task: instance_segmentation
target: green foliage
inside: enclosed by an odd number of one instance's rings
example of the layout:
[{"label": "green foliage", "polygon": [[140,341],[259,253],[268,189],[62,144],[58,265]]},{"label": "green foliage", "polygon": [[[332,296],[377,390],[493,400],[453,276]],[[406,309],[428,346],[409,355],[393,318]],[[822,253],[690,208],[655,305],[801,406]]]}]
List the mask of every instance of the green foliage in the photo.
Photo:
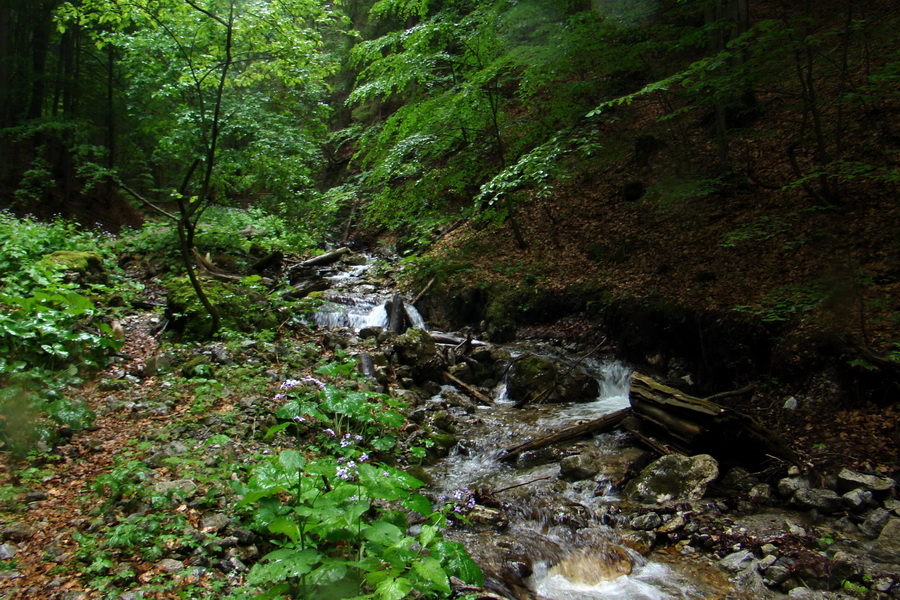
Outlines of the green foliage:
[{"label": "green foliage", "polygon": [[[311,377],[284,382],[276,399],[285,402],[275,413],[284,422],[269,429],[268,436],[291,431],[300,439],[315,439],[317,455],[286,449],[256,467],[246,485],[235,484],[243,499],[238,505],[247,509],[256,529],[269,533],[276,547],[251,569],[247,582],[274,594],[289,593],[306,598],[333,598],[337,585],[341,596],[399,600],[415,592],[426,597],[444,597],[450,593],[449,576],[457,576],[478,584],[482,575],[460,545],[441,540],[440,531],[451,505],[433,508],[431,502],[416,491],[422,484],[419,480],[375,458],[394,452],[397,430],[404,422],[397,403],[383,394],[354,390],[355,361],[348,359],[323,364],[317,371],[330,383]],[[407,517],[398,506],[426,518],[418,534],[409,535]]]},{"label": "green foliage", "polygon": [[74,266],[41,259],[45,254],[67,250],[89,250],[92,256],[107,252],[96,235],[79,232],[74,225],[59,220],[45,225],[29,218],[18,219],[4,212],[0,214],[0,305],[3,309],[0,313],[0,376],[38,367],[52,369],[73,365],[97,366],[107,353],[117,350],[122,344],[112,336],[109,324],[94,322],[97,310],[78,284],[66,280],[66,268]]},{"label": "green foliage", "polygon": [[[0,447],[20,457],[37,449],[47,451],[58,441],[60,428],[64,427],[71,431],[79,431],[91,426],[95,417],[94,413],[83,404],[68,397],[58,390],[59,384],[52,381],[53,373],[31,371],[6,375],[6,383],[0,390]],[[37,378],[43,374],[43,381]]]},{"label": "green foliage", "polygon": [[[231,330],[248,332],[260,329],[274,329],[278,324],[265,295],[242,282],[236,283],[209,280],[202,283],[209,300],[219,309],[223,327]],[[168,306],[172,310],[175,328],[190,339],[202,339],[208,336],[211,323],[205,310],[198,300],[187,277],[174,277],[167,282]]]}]

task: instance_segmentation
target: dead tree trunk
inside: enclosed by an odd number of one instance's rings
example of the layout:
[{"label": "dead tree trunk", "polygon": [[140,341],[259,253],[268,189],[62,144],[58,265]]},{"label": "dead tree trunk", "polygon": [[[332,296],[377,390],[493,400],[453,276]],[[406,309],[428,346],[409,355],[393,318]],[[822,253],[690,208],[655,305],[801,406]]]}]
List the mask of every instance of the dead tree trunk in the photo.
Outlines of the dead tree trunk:
[{"label": "dead tree trunk", "polygon": [[641,429],[646,428],[648,432],[665,438],[677,450],[686,454],[709,453],[721,462],[751,467],[762,467],[773,458],[791,463],[798,463],[797,457],[783,439],[748,416],[731,409],[720,406],[710,401],[691,396],[636,372],[631,383],[630,402],[635,415],[640,421]]}]

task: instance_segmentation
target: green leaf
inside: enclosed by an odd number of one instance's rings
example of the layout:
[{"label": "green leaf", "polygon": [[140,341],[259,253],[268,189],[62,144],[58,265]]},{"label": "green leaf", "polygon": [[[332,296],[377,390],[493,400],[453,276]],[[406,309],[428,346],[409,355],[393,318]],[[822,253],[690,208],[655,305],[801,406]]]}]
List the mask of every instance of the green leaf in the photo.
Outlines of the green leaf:
[{"label": "green leaf", "polygon": [[256,564],[251,570],[247,580],[250,585],[257,585],[280,582],[291,577],[297,577],[309,573],[320,559],[320,553],[313,549],[298,550],[291,548],[273,551],[262,558],[262,562]]},{"label": "green leaf", "polygon": [[465,549],[461,544],[454,542],[441,541],[435,544],[431,550],[433,556],[437,558],[449,574],[457,576],[468,583],[479,586],[483,585],[483,575],[478,567],[467,553]]},{"label": "green leaf", "polygon": [[404,537],[404,532],[393,524],[382,521],[375,521],[362,530],[362,534],[365,539],[372,541],[384,546],[389,546],[394,544]]},{"label": "green leaf", "polygon": [[286,423],[281,423],[273,426],[268,429],[264,437],[266,439],[267,439],[290,426],[292,424],[289,422],[284,422]]},{"label": "green leaf", "polygon": [[402,505],[406,508],[424,515],[430,515],[433,511],[432,504],[430,500],[420,494],[413,494],[402,500]]},{"label": "green leaf", "polygon": [[283,534],[289,537],[294,542],[298,542],[301,535],[300,527],[294,522],[288,519],[282,517],[275,520],[267,526],[271,533],[279,534]]},{"label": "green leaf", "polygon": [[279,465],[283,468],[285,472],[294,473],[301,471],[307,462],[305,458],[298,450],[284,450],[279,455]]},{"label": "green leaf", "polygon": [[384,579],[377,587],[375,593],[378,600],[400,600],[405,597],[413,588],[412,584],[408,579],[401,577]]},{"label": "green leaf", "polygon": [[451,590],[447,574],[439,562],[433,558],[429,557],[423,557],[412,565],[414,570],[421,576],[432,583],[437,590],[450,594]]}]

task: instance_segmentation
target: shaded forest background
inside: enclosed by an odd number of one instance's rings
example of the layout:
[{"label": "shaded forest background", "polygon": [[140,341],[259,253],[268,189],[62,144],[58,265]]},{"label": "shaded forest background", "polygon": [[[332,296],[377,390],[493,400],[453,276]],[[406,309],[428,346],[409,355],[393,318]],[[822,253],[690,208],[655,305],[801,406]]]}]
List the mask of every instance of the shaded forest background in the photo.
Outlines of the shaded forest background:
[{"label": "shaded forest background", "polygon": [[115,232],[157,217],[177,225],[186,265],[193,250],[217,253],[194,237],[215,210],[250,207],[287,223],[282,250],[297,251],[348,242],[385,247],[405,257],[417,291],[433,280],[429,318],[448,327],[477,322],[496,339],[510,338],[517,328],[572,317],[584,320],[554,328],[555,337],[590,335],[585,322],[598,322],[614,333],[628,359],[647,362],[661,355],[684,361],[709,389],[759,376],[812,382],[824,370],[841,383],[837,396],[886,401],[896,392],[898,368],[898,130],[898,10],[894,3],[847,1],[780,3],[743,0],[664,1],[470,1],[382,0],[325,4],[303,0],[12,2],[0,3],[0,204],[19,214],[59,215]]}]

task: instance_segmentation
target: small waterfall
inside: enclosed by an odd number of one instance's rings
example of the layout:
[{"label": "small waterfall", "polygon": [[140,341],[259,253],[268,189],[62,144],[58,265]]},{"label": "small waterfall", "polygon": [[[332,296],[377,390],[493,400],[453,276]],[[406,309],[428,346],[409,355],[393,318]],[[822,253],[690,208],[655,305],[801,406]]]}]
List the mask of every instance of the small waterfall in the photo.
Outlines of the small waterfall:
[{"label": "small waterfall", "polygon": [[399,302],[403,319],[409,327],[426,329],[424,319],[414,306],[406,302],[396,294],[387,298],[384,293],[377,293],[371,284],[361,283],[361,279],[369,269],[371,263],[349,267],[325,277],[334,286],[323,294],[326,303],[313,314],[312,319],[318,326],[328,328],[347,328],[357,331],[366,327],[376,327],[389,328],[391,316],[390,306],[392,302]]}]

